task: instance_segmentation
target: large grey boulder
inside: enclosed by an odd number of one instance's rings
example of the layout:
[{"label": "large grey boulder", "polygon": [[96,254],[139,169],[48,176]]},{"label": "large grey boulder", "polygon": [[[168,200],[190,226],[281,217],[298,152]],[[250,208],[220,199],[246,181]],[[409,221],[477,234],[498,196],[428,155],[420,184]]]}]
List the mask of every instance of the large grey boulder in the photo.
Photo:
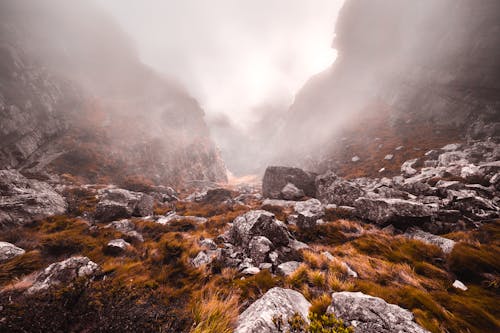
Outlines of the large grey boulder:
[{"label": "large grey boulder", "polygon": [[413,201],[394,198],[389,199],[381,198],[369,198],[364,197],[356,199],[355,203],[356,213],[362,218],[373,222],[380,225],[384,225],[388,223],[398,224],[402,226],[410,226],[415,223],[423,223],[429,221],[434,213],[430,207],[421,203]]},{"label": "large grey boulder", "polygon": [[343,179],[332,172],[328,172],[328,173],[318,176],[315,181],[317,190],[316,197],[317,199],[326,204],[335,204],[341,206],[353,206],[355,200],[365,194],[364,190],[356,183]]},{"label": "large grey boulder", "polygon": [[293,290],[276,287],[271,289],[259,299],[252,304],[239,316],[237,326],[234,333],[273,333],[279,331],[275,324],[278,320],[282,322],[281,331],[286,333],[290,328],[287,320],[296,314],[300,315],[306,323],[309,323],[308,316],[308,312],[311,305],[302,294]]},{"label": "large grey boulder", "polygon": [[27,291],[29,293],[33,293],[46,290],[53,286],[56,286],[62,284],[67,284],[80,277],[90,277],[96,274],[100,271],[99,265],[89,259],[88,257],[72,257],[63,261],[57,262],[50,265],[37,275],[33,284]]},{"label": "large grey boulder", "polygon": [[124,189],[114,188],[109,188],[100,190],[100,200],[96,207],[95,218],[102,221],[110,221],[133,216],[149,216],[153,214],[154,199],[150,195],[138,192],[129,191]]},{"label": "large grey boulder", "polygon": [[332,294],[332,304],[327,308],[327,313],[333,313],[338,318],[342,319],[346,324],[354,327],[354,332],[359,333],[425,333],[429,332],[414,322],[414,317],[411,312],[396,305],[387,303],[383,299],[367,295],[360,292],[338,292]]},{"label": "large grey boulder", "polygon": [[275,218],[274,214],[263,210],[253,210],[237,217],[234,221],[230,233],[233,245],[240,245],[247,248],[250,241],[254,236],[263,236],[270,240],[274,246],[288,245],[290,238],[288,230],[285,224]]},{"label": "large grey boulder", "polygon": [[319,200],[315,199],[310,199],[306,201],[301,201],[297,202],[294,206],[295,213],[297,214],[296,224],[301,228],[310,228],[315,226],[317,220],[321,219],[324,215],[324,207]]},{"label": "large grey boulder", "polygon": [[315,180],[316,174],[308,172],[298,168],[279,166],[269,166],[265,172],[262,183],[262,192],[264,198],[280,199],[284,199],[282,196],[282,191],[287,184],[293,184],[298,189],[303,191],[306,196],[314,197],[316,191],[315,184]]},{"label": "large grey boulder", "polygon": [[25,250],[16,246],[13,244],[6,242],[0,241],[0,263],[11,259],[17,256],[21,255],[25,253]]},{"label": "large grey boulder", "polygon": [[62,214],[66,212],[67,206],[65,199],[48,184],[39,180],[29,179],[25,177],[15,170],[0,170],[0,227],[5,227],[22,224],[30,221],[36,218],[43,218],[48,216]]}]

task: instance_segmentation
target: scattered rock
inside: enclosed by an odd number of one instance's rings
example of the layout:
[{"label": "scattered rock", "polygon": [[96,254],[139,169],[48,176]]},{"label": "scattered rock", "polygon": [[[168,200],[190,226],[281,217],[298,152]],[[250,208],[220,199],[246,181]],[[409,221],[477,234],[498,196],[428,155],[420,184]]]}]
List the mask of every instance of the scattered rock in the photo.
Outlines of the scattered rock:
[{"label": "scattered rock", "polygon": [[394,156],[393,154],[387,154],[384,158],[384,160],[392,160]]},{"label": "scattered rock", "polygon": [[129,243],[122,239],[115,239],[108,242],[106,248],[106,252],[112,255],[117,255],[121,254],[125,252],[131,247],[130,243]]},{"label": "scattered rock", "polygon": [[17,256],[21,255],[25,253],[25,250],[7,242],[0,241],[0,262],[3,262],[11,259]]},{"label": "scattered rock", "polygon": [[57,262],[50,265],[36,276],[35,280],[32,286],[28,288],[27,293],[33,293],[46,290],[53,286],[56,286],[62,284],[67,284],[79,277],[89,277],[97,274],[100,270],[100,266],[86,257],[72,257],[63,261]]},{"label": "scattered rock", "polygon": [[174,221],[178,221],[181,220],[190,222],[194,224],[202,224],[207,222],[208,220],[207,218],[194,216],[184,216],[175,214],[175,212],[172,212],[167,215],[163,216],[157,218],[156,222],[160,224],[167,225]]},{"label": "scattered rock", "polygon": [[297,213],[297,217],[296,224],[299,228],[305,229],[313,227],[316,225],[316,221],[324,216],[324,208],[319,200],[315,199],[310,199],[306,201],[302,201],[295,203],[294,208],[295,212]]},{"label": "scattered rock", "polygon": [[243,215],[239,216],[233,221],[233,225],[231,229],[232,243],[236,245],[241,245],[247,248],[251,239],[255,236],[263,236],[270,240],[275,246],[288,245],[290,238],[287,228],[281,221],[276,220],[274,214],[263,210],[255,210],[247,212]]},{"label": "scattered rock", "polygon": [[314,182],[316,174],[304,171],[298,168],[278,166],[271,166],[266,169],[263,179],[262,188],[263,198],[282,199],[281,191],[288,183],[292,184],[297,188],[303,191],[306,196],[313,197],[316,191]]},{"label": "scattered rock", "polygon": [[359,156],[355,156],[351,158],[351,161],[355,163],[359,161],[360,161],[360,157]]},{"label": "scattered rock", "polygon": [[348,325],[354,326],[354,332],[373,333],[427,333],[428,331],[424,329],[414,322],[414,317],[411,312],[396,305],[387,303],[383,299],[366,295],[360,292],[338,292],[332,294],[332,304],[327,308],[327,313],[333,313],[336,317],[341,319]]},{"label": "scattered rock", "polygon": [[276,287],[271,289],[259,299],[252,304],[239,316],[237,326],[234,333],[273,333],[278,330],[275,324],[276,320],[280,320],[284,324],[281,328],[284,333],[290,328],[287,320],[298,313],[306,323],[309,323],[308,316],[308,312],[311,305],[302,294],[293,290]]},{"label": "scattered rock", "polygon": [[198,268],[204,265],[210,264],[212,261],[211,257],[206,254],[205,251],[200,251],[197,255],[191,262],[194,267]]},{"label": "scattered rock", "polygon": [[223,188],[218,188],[214,189],[210,189],[205,192],[207,193],[205,193],[195,200],[195,201],[199,202],[215,204],[221,203],[232,199],[232,195],[231,191]]},{"label": "scattered rock", "polygon": [[284,276],[288,276],[295,272],[299,267],[301,264],[300,262],[294,261],[288,261],[277,266],[277,273]]},{"label": "scattered rock", "polygon": [[444,254],[448,254],[452,251],[456,243],[455,241],[429,233],[413,227],[406,231],[405,236],[422,241],[426,243],[440,247]]},{"label": "scattered rock", "polygon": [[433,213],[429,207],[423,204],[418,202],[394,198],[390,199],[378,199],[362,197],[355,201],[355,206],[357,214],[362,218],[373,222],[380,225],[383,225],[391,223],[404,227],[408,227],[416,223],[421,224],[430,220]]},{"label": "scattered rock", "polygon": [[355,200],[364,194],[364,192],[358,184],[343,179],[332,172],[327,173],[316,178],[317,195],[316,196],[320,201],[326,204],[332,204],[349,206],[353,206]]},{"label": "scattered rock", "polygon": [[452,285],[455,288],[463,291],[467,291],[468,289],[461,281],[457,280],[455,280]]},{"label": "scattered rock", "polygon": [[100,200],[96,207],[95,218],[101,221],[111,221],[134,216],[146,216],[153,215],[154,198],[149,195],[142,193],[129,191],[124,189],[110,188],[106,189],[100,190]]},{"label": "scattered rock", "polygon": [[66,212],[67,206],[66,200],[48,184],[39,180],[29,179],[25,177],[15,170],[0,170],[0,227],[8,227],[23,224],[37,218],[43,218],[48,216],[62,214]]},{"label": "scattered rock", "polygon": [[305,196],[304,191],[298,188],[293,184],[291,183],[287,183],[287,185],[285,185],[281,191],[281,197],[286,200],[298,200],[304,197]]},{"label": "scattered rock", "polygon": [[409,160],[403,163],[401,167],[401,172],[402,172],[404,176],[409,177],[414,175],[417,173],[417,169],[415,169],[415,165],[417,164],[418,159],[411,159],[413,160]]}]

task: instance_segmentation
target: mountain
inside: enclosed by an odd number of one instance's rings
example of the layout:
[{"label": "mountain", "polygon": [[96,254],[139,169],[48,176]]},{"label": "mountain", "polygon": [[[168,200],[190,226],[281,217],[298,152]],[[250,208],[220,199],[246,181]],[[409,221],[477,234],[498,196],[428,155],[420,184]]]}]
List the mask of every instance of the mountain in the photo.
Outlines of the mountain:
[{"label": "mountain", "polygon": [[336,26],[333,47],[338,50],[338,59],[330,68],[310,79],[296,96],[281,136],[287,146],[281,148],[285,160],[308,159],[310,168],[337,168],[347,175],[353,167],[350,159],[362,161],[353,168],[361,169],[361,174],[375,175],[385,165],[383,157],[390,154],[398,158],[393,149],[403,145],[401,161],[423,153],[425,149],[456,141],[463,141],[470,130],[470,124],[475,123],[486,136],[498,133],[498,125],[487,126],[500,120],[500,64],[498,60],[500,53],[500,2],[492,0],[478,1],[468,0],[450,1],[351,0],[341,10]]},{"label": "mountain", "polygon": [[1,20],[0,43],[1,62],[0,103],[2,118],[0,125],[0,168],[8,167],[30,172],[50,171],[70,174],[91,182],[106,181],[117,182],[126,177],[138,175],[154,182],[177,184],[192,180],[226,181],[226,169],[210,136],[201,107],[179,84],[157,73],[142,63],[131,40],[110,17],[90,2],[72,2],[53,0],[47,2],[6,0],[0,4],[0,16]]}]

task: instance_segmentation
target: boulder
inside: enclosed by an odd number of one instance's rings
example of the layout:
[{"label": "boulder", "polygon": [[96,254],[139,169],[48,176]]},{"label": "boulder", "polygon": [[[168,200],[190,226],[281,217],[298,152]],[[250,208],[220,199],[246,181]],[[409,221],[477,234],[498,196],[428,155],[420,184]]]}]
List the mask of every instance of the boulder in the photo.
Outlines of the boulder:
[{"label": "boulder", "polygon": [[108,242],[106,248],[106,252],[113,255],[118,255],[123,253],[127,251],[131,246],[129,243],[122,239],[115,239]]},{"label": "boulder", "polygon": [[268,254],[273,248],[273,243],[267,238],[263,236],[254,236],[251,240],[249,244],[249,253],[250,257],[255,265],[259,265],[264,262],[265,262]]},{"label": "boulder", "polygon": [[355,206],[357,214],[362,218],[373,222],[379,225],[393,224],[405,228],[414,224],[420,224],[430,221],[434,213],[430,207],[421,203],[413,201],[394,198],[388,199],[378,198],[380,199],[363,197],[355,200]]},{"label": "boulder", "polygon": [[297,202],[294,206],[294,209],[297,214],[296,225],[299,227],[304,229],[313,227],[316,225],[316,221],[320,219],[324,216],[324,208],[320,201],[316,199],[308,199],[310,200]]},{"label": "boulder", "polygon": [[291,183],[287,183],[283,188],[281,191],[281,197],[285,200],[298,200],[304,197],[305,195],[303,190],[298,188],[293,184]]},{"label": "boulder", "polygon": [[295,272],[299,267],[301,264],[300,262],[294,261],[287,261],[289,262],[285,262],[277,266],[277,273],[283,276],[288,276]]},{"label": "boulder", "polygon": [[456,243],[455,241],[426,232],[421,230],[417,228],[411,228],[406,231],[405,236],[410,238],[419,240],[428,244],[435,245],[441,248],[443,253],[448,254],[452,251]]},{"label": "boulder", "polygon": [[21,255],[25,253],[25,250],[16,246],[13,244],[6,242],[0,241],[0,263],[11,259],[17,256]]},{"label": "boulder", "polygon": [[263,236],[270,240],[274,246],[288,245],[290,238],[288,230],[283,222],[276,220],[274,214],[263,210],[252,210],[238,217],[233,221],[233,225],[230,232],[232,243],[234,245],[248,247],[251,239],[255,236]]},{"label": "boulder", "polygon": [[316,187],[317,189],[316,198],[326,204],[333,204],[347,206],[353,206],[355,200],[365,193],[359,185],[353,182],[345,180],[338,176],[332,172],[328,172],[328,173],[321,175],[316,178]]},{"label": "boulder", "polygon": [[128,237],[125,237],[131,241],[144,242],[144,239],[142,235],[138,232],[134,230],[135,226],[130,220],[124,219],[123,220],[115,221],[112,222],[107,226],[113,228],[120,232],[124,235]]},{"label": "boulder", "polygon": [[401,166],[401,171],[405,177],[409,177],[415,175],[417,172],[416,165],[418,161],[418,159],[413,159],[411,160],[405,161]]},{"label": "boulder", "polygon": [[463,291],[467,291],[468,289],[461,281],[457,280],[455,280],[452,285],[455,288]]},{"label": "boulder", "polygon": [[338,318],[343,320],[346,324],[354,327],[354,332],[365,333],[425,333],[429,332],[414,322],[414,317],[411,312],[396,305],[387,303],[383,299],[367,295],[360,292],[337,292],[332,294],[332,304],[327,308],[327,313],[332,313]]},{"label": "boulder", "polygon": [[302,294],[294,290],[275,287],[266,292],[263,296],[252,304],[239,316],[237,326],[234,333],[273,333],[279,331],[276,325],[278,321],[283,324],[280,328],[282,332],[287,332],[290,328],[287,320],[297,314],[301,316],[306,323],[309,323],[308,316],[308,312],[311,305]]},{"label": "boulder", "polygon": [[204,265],[210,264],[212,262],[212,258],[204,251],[200,251],[196,256],[197,257],[193,258],[191,262],[194,267],[198,268]]},{"label": "boulder", "polygon": [[314,197],[316,191],[315,184],[315,180],[316,174],[308,172],[298,168],[278,166],[271,166],[266,169],[263,179],[262,188],[263,198],[283,199],[281,191],[288,183],[292,184],[297,188],[303,191],[306,196]]},{"label": "boulder", "polygon": [[33,179],[28,179],[15,170],[0,170],[0,228],[5,227],[19,225],[31,221],[36,218],[42,218],[53,215],[64,214],[67,208],[67,204],[64,198],[58,193],[47,183]]},{"label": "boulder", "polygon": [[63,261],[57,262],[50,265],[36,276],[33,285],[26,291],[29,293],[33,293],[46,290],[53,286],[56,286],[62,284],[67,284],[80,277],[90,277],[96,274],[100,271],[100,266],[86,257],[72,257]]},{"label": "boulder", "polygon": [[99,191],[100,196],[100,200],[96,207],[95,218],[101,221],[111,221],[134,216],[148,216],[153,215],[154,198],[149,195],[142,193],[129,191],[124,189],[114,188],[107,188]]},{"label": "boulder", "polygon": [[215,189],[210,189],[206,191],[207,192],[200,196],[194,201],[205,203],[216,204],[224,202],[232,199],[232,195],[231,191],[223,188],[217,188]]}]

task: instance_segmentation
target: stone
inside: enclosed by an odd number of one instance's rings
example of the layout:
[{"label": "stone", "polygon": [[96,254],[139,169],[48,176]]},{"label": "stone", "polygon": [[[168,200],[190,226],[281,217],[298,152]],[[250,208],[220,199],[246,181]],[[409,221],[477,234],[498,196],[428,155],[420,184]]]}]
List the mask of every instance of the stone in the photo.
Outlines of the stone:
[{"label": "stone", "polygon": [[293,184],[291,183],[287,183],[283,188],[281,191],[281,197],[286,200],[297,200],[303,198],[305,195],[303,190],[298,188]]},{"label": "stone", "polygon": [[355,163],[359,161],[360,161],[360,157],[359,156],[355,156],[351,158],[351,161]]},{"label": "stone", "polygon": [[303,191],[306,196],[314,197],[316,192],[315,181],[316,174],[308,172],[298,168],[279,166],[271,166],[266,169],[262,183],[263,198],[282,199],[281,191],[289,182],[297,188]]},{"label": "stone", "polygon": [[289,200],[271,199],[265,199],[262,203],[262,207],[269,206],[275,206],[285,208],[293,207],[294,206],[296,202],[294,201]]},{"label": "stone", "polygon": [[120,232],[125,233],[126,233],[135,229],[135,226],[130,220],[126,219],[122,219],[124,220],[114,221],[107,225],[113,228]]},{"label": "stone", "polygon": [[0,170],[0,227],[7,227],[19,225],[26,223],[38,218],[44,218],[48,216],[55,215],[64,214],[67,208],[67,204],[64,198],[60,194],[55,191],[53,187],[46,183],[38,180],[26,178],[16,170]]},{"label": "stone", "polygon": [[202,248],[203,247],[208,250],[216,250],[218,247],[214,240],[210,238],[205,238],[201,240],[200,239],[199,244]]},{"label": "stone", "polygon": [[316,221],[320,219],[324,216],[324,208],[319,200],[315,199],[308,199],[310,200],[297,202],[294,206],[294,209],[297,215],[296,225],[300,228],[305,229],[313,227],[316,225]]},{"label": "stone", "polygon": [[0,262],[3,262],[12,259],[17,256],[21,255],[25,253],[25,250],[16,246],[13,244],[6,242],[0,241]]},{"label": "stone", "polygon": [[393,154],[387,154],[384,158],[384,160],[392,160],[394,156]]},{"label": "stone", "polygon": [[194,216],[186,216],[178,215],[174,212],[170,212],[168,215],[162,216],[157,219],[156,222],[160,224],[167,225],[174,221],[178,221],[181,220],[189,222],[196,224],[202,224],[207,222],[208,220],[207,218]]},{"label": "stone", "polygon": [[411,226],[416,223],[419,224],[429,221],[433,215],[433,211],[427,206],[421,203],[413,201],[394,198],[388,199],[378,199],[362,197],[355,201],[355,206],[357,214],[362,218],[373,222],[379,225],[394,224],[398,224],[403,227]]},{"label": "stone", "polygon": [[461,281],[457,280],[455,280],[452,285],[455,288],[463,291],[467,291],[468,289]]},{"label": "stone", "polygon": [[259,299],[253,303],[239,316],[236,328],[234,333],[272,333],[276,332],[278,328],[275,323],[278,320],[283,323],[281,328],[284,333],[290,328],[287,320],[297,314],[301,316],[305,323],[309,324],[308,316],[309,308],[311,305],[302,294],[294,290],[275,287],[268,291]]},{"label": "stone", "polygon": [[277,266],[277,273],[283,276],[288,276],[295,272],[299,267],[301,264],[300,262],[294,261],[287,261],[289,262],[285,262]]},{"label": "stone", "polygon": [[191,263],[194,267],[198,268],[204,265],[210,264],[212,261],[211,257],[207,255],[204,251],[200,251],[196,256],[196,257],[192,259]]},{"label": "stone", "polygon": [[130,191],[124,189],[114,188],[107,188],[99,191],[100,199],[96,207],[95,218],[101,221],[111,221],[134,216],[139,216],[141,217],[153,215],[154,200],[152,196],[143,193]]},{"label": "stone", "polygon": [[100,271],[99,265],[89,259],[90,258],[78,256],[79,257],[73,257],[50,265],[41,272],[36,275],[33,285],[27,290],[27,293],[34,293],[46,290],[53,286],[64,284],[67,284],[80,277],[92,277]]},{"label": "stone", "polygon": [[333,314],[338,318],[343,320],[345,324],[350,325],[354,327],[354,332],[371,333],[428,333],[428,331],[415,323],[413,314],[409,311],[396,305],[387,303],[383,299],[367,295],[360,292],[337,292],[332,294],[332,302],[326,313]]},{"label": "stone", "polygon": [[406,161],[401,165],[401,172],[402,172],[404,176],[409,177],[414,175],[417,173],[417,169],[415,169],[415,167],[418,161],[418,159],[414,159]]},{"label": "stone", "polygon": [[249,244],[249,251],[250,257],[253,261],[255,265],[259,265],[266,261],[268,253],[273,249],[273,245],[271,241],[267,238],[263,236],[254,236],[251,240]]},{"label": "stone", "polygon": [[363,196],[365,193],[358,184],[343,179],[332,172],[328,172],[328,173],[321,175],[316,178],[316,185],[317,191],[316,198],[320,200],[322,203],[349,206],[353,206],[355,200],[361,196]]},{"label": "stone", "polygon": [[342,261],[342,265],[346,270],[347,276],[350,277],[354,278],[358,278],[358,273],[351,268],[347,263],[343,262]]},{"label": "stone", "polygon": [[232,193],[230,190],[222,188],[217,188],[215,189],[211,189],[207,190],[205,194],[196,199],[195,201],[199,202],[215,204],[221,203],[232,199]]},{"label": "stone", "polygon": [[288,245],[290,239],[288,231],[285,224],[276,220],[274,214],[263,210],[253,210],[239,216],[233,221],[233,225],[231,229],[231,233],[232,243],[235,245],[240,245],[247,248],[250,241],[254,236],[263,236],[270,240],[274,246]]},{"label": "stone", "polygon": [[110,254],[114,255],[118,255],[123,253],[127,251],[131,247],[130,243],[129,243],[122,239],[115,239],[108,242],[106,247],[106,251]]},{"label": "stone", "polygon": [[426,232],[421,230],[417,228],[409,228],[404,235],[410,238],[419,240],[428,244],[435,245],[439,247],[445,254],[450,254],[453,249],[456,243],[455,241]]}]

